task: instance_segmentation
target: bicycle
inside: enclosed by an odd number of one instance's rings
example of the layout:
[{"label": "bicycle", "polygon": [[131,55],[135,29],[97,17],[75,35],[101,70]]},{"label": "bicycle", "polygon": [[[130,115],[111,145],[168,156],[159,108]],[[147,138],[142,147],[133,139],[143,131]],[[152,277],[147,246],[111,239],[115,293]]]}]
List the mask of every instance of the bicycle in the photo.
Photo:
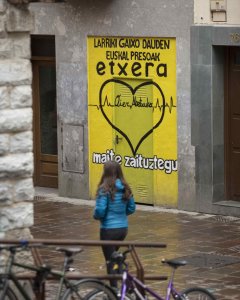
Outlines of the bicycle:
[{"label": "bicycle", "polygon": [[[131,252],[131,248],[130,248],[123,252],[114,252],[112,256],[112,262],[115,263],[115,269],[119,268],[122,272],[122,284],[118,298],[119,300],[136,299],[144,300],[148,299],[145,294],[151,295],[154,299],[161,300],[168,300],[172,299],[185,300],[216,300],[213,294],[208,291],[207,289],[199,287],[192,287],[179,292],[174,288],[174,276],[176,269],[187,264],[187,262],[183,260],[171,259],[173,260],[162,260],[162,264],[163,262],[172,268],[172,272],[168,283],[166,297],[164,298],[142,282],[137,278],[129,273],[128,269],[128,265],[125,261],[129,252]],[[88,298],[90,300],[93,298]]]},{"label": "bicycle", "polygon": [[74,281],[70,281],[66,276],[66,272],[69,270],[70,266],[73,262],[73,256],[83,250],[80,248],[56,248],[57,251],[64,253],[64,258],[62,271],[54,270],[49,266],[43,265],[39,267],[34,265],[20,263],[16,261],[15,256],[17,252],[35,247],[40,247],[43,245],[35,244],[31,244],[27,241],[23,241],[16,245],[8,245],[6,246],[0,245],[0,251],[7,250],[9,254],[5,267],[5,272],[0,275],[0,300],[17,300],[18,298],[14,289],[15,288],[24,300],[33,300],[27,291],[26,291],[13,271],[13,266],[19,267],[25,270],[34,271],[35,275],[33,281],[31,282],[34,293],[36,294],[49,275],[59,281],[56,300],[62,300],[77,299],[84,300],[88,299],[89,295],[95,294],[94,299],[105,299],[115,300],[116,296],[115,292],[110,287],[100,280],[94,279],[83,279],[76,282]]}]

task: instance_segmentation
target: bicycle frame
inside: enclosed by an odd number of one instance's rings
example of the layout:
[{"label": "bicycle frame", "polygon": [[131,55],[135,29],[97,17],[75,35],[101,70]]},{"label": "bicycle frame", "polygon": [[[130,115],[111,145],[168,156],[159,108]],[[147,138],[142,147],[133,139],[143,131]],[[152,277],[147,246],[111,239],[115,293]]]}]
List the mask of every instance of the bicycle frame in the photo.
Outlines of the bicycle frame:
[{"label": "bicycle frame", "polygon": [[58,271],[52,271],[54,270],[50,271],[50,274],[54,277],[58,279],[59,279],[58,291],[57,294],[56,299],[59,300],[61,299],[62,289],[64,285],[67,288],[65,289],[69,289],[75,292],[75,296],[76,295],[80,298],[81,298],[76,289],[76,283],[74,282],[72,282],[65,277],[65,271],[60,272]]},{"label": "bicycle frame", "polygon": [[145,298],[139,290],[144,290],[142,291],[147,292],[156,299],[159,300],[170,300],[170,296],[172,295],[175,299],[181,299],[181,298],[180,294],[176,291],[173,285],[173,281],[174,271],[168,283],[166,298],[165,299],[163,298],[158,294],[147,286],[145,285],[139,280],[135,277],[130,274],[126,269],[123,273],[122,279],[121,296],[121,300],[124,300],[126,295],[127,289],[128,286],[132,287],[139,299],[144,300],[145,300]]},{"label": "bicycle frame", "polygon": [[6,281],[5,281],[3,290],[2,294],[0,298],[0,300],[4,300],[5,298],[5,294],[8,288],[9,284],[9,280],[13,282],[17,288],[18,290],[24,298],[26,300],[31,300],[31,299],[23,287],[20,283],[16,276],[12,273],[8,273],[10,274],[0,274],[0,278],[1,280],[4,276],[6,279]]},{"label": "bicycle frame", "polygon": [[[29,265],[20,263],[14,261],[15,255],[15,253],[10,252],[10,255],[7,262],[6,267],[6,271],[4,274],[0,274],[0,281],[2,281],[2,287],[3,285],[2,293],[0,296],[0,300],[4,300],[5,294],[7,290],[9,285],[9,281],[12,281],[14,283],[18,290],[24,298],[26,300],[32,300],[23,287],[20,283],[17,277],[12,271],[12,267],[14,266],[19,267],[23,269],[27,269],[36,272],[40,271],[40,268],[33,265]],[[63,270],[62,272],[50,270],[50,268],[48,272],[46,268],[46,273],[48,273],[59,280],[58,290],[57,294],[56,299],[60,299],[63,285],[67,288],[71,288],[69,289],[75,290],[74,285],[74,283],[71,283],[65,276],[65,271],[67,264],[67,260],[65,257],[64,261]]]},{"label": "bicycle frame", "polygon": [[2,290],[2,294],[0,298],[0,300],[3,300],[5,296],[5,294],[7,290],[9,285],[9,281],[12,281],[15,285],[23,297],[27,300],[31,300],[31,299],[17,278],[17,277],[12,271],[12,267],[14,266],[26,269],[33,271],[38,271],[38,268],[34,266],[27,265],[18,263],[14,261],[15,256],[15,252],[10,252],[10,255],[7,261],[6,268],[6,270],[4,274],[0,274],[0,278],[2,281],[3,288]]}]

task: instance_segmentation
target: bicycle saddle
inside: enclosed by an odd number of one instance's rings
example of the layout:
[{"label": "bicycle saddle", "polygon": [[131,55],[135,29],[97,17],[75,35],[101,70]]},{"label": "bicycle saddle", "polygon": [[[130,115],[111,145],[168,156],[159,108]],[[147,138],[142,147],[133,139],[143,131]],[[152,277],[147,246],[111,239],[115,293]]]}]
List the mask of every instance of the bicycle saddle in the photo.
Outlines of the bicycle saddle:
[{"label": "bicycle saddle", "polygon": [[65,248],[57,247],[56,250],[60,252],[64,252],[66,256],[70,257],[75,254],[82,252],[84,250],[81,248]]},{"label": "bicycle saddle", "polygon": [[181,266],[185,266],[187,263],[188,262],[184,260],[180,260],[174,259],[168,260],[162,259],[162,263],[166,263],[170,266],[176,269],[177,268]]}]

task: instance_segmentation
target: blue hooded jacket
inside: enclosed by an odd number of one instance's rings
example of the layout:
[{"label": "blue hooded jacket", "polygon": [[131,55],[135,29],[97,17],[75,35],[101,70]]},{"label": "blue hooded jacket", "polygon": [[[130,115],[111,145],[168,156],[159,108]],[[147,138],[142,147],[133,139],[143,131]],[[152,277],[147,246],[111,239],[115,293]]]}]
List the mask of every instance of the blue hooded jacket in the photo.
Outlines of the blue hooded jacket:
[{"label": "blue hooded jacket", "polygon": [[122,199],[124,192],[124,186],[119,178],[115,181],[116,191],[114,196],[114,200],[111,200],[109,194],[100,190],[97,197],[94,212],[94,218],[101,221],[100,228],[110,229],[117,228],[128,228],[128,220],[127,216],[135,212],[135,204],[133,196],[127,201]]}]

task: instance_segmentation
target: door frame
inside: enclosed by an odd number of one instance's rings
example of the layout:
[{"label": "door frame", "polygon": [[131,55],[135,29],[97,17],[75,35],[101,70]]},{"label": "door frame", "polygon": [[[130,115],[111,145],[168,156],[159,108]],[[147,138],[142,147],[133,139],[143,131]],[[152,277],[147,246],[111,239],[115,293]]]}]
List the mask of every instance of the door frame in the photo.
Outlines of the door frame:
[{"label": "door frame", "polygon": [[[228,46],[230,47],[226,47],[225,54],[225,66],[224,79],[225,83],[224,96],[224,165],[225,169],[224,176],[224,185],[225,199],[228,200],[240,201],[236,199],[233,199],[232,195],[231,186],[231,162],[230,158],[231,154],[231,132],[230,134],[231,126],[230,124],[231,120],[231,110],[230,95],[232,92],[230,89],[229,82],[231,76],[231,72],[233,65],[233,54],[229,53],[233,50],[231,49],[235,46]],[[240,48],[239,45],[238,48]]]},{"label": "door frame", "polygon": [[57,188],[58,186],[58,175],[45,178],[42,176],[41,169],[41,161],[52,162],[58,164],[58,155],[41,154],[41,144],[40,125],[39,120],[40,122],[40,103],[39,98],[40,100],[39,93],[40,93],[39,88],[39,74],[38,69],[39,65],[55,65],[55,57],[38,57],[34,56],[36,57],[32,57],[32,67],[33,79],[32,84],[33,106],[33,141],[34,163],[34,172],[33,177],[34,185],[41,186]]},{"label": "door frame", "polygon": [[225,54],[225,66],[224,79],[225,83],[224,96],[224,171],[225,169],[224,176],[224,190],[225,198],[228,199],[230,198],[230,191],[229,176],[230,172],[229,161],[229,65],[230,61],[229,56],[229,47],[226,47]]}]

